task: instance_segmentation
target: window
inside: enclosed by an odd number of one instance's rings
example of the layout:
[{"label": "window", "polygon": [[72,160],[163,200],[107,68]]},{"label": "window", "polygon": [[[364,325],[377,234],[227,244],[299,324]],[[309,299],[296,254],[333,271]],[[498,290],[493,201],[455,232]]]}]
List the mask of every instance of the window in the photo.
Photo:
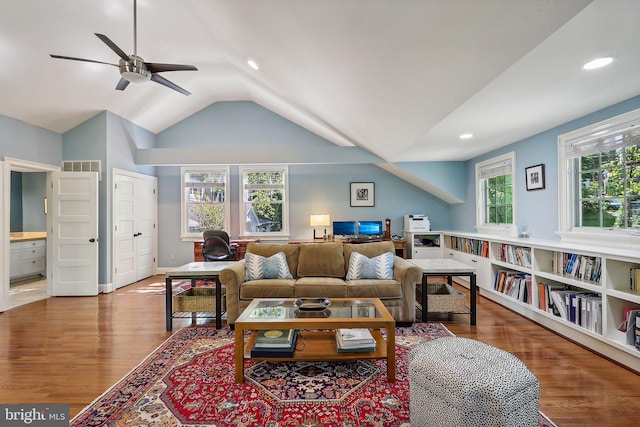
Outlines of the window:
[{"label": "window", "polygon": [[561,198],[560,213],[562,231],[568,232],[631,231],[640,229],[640,109],[559,137],[559,144],[561,172],[560,179],[561,190],[568,196]]},{"label": "window", "polygon": [[517,229],[514,223],[515,199],[513,176],[513,170],[515,163],[515,153],[511,152],[476,164],[476,182],[477,194],[476,198],[477,212],[477,228],[479,232],[511,235],[513,230]]},{"label": "window", "polygon": [[288,236],[289,231],[288,222],[288,170],[286,166],[263,166],[259,167],[240,167],[241,185],[241,208],[240,217],[245,219],[241,223],[241,235],[265,235],[283,237]]},{"label": "window", "polygon": [[201,167],[195,168],[183,167],[181,171],[183,188],[181,201],[182,211],[181,219],[183,236],[202,238],[202,233],[206,230],[224,230],[228,232],[230,213],[229,215],[228,188],[229,167]]}]

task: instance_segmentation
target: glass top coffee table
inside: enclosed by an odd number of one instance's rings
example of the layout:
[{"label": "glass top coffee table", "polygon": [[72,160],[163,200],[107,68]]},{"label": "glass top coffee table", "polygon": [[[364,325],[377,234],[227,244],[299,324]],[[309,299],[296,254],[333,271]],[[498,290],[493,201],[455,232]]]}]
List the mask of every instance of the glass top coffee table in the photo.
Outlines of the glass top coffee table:
[{"label": "glass top coffee table", "polygon": [[[378,298],[363,299],[331,298],[329,308],[314,307],[312,302],[308,310],[298,308],[300,300],[294,299],[254,299],[238,318],[235,323],[235,362],[236,366],[235,377],[236,383],[242,383],[244,379],[244,359],[252,359],[276,361],[343,361],[365,359],[387,359],[387,381],[395,381],[395,320],[383,304]],[[245,330],[270,330],[272,329],[298,329],[298,340],[302,339],[304,345],[297,346],[291,358],[250,357],[256,334],[252,334],[245,343]],[[340,328],[369,328],[376,342],[375,352],[338,352],[335,337],[335,330]],[[386,329],[386,341],[382,335],[382,329]]]}]

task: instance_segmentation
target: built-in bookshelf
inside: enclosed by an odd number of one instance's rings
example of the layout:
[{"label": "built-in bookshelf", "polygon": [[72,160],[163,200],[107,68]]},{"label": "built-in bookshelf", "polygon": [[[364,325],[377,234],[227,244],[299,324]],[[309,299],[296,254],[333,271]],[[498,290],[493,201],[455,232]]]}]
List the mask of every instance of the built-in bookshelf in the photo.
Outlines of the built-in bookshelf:
[{"label": "built-in bookshelf", "polygon": [[488,258],[489,254],[489,242],[485,240],[471,238],[458,236],[449,236],[449,248],[453,249],[460,252],[476,255]]},{"label": "built-in bookshelf", "polygon": [[625,314],[640,307],[640,250],[608,249],[599,244],[592,247],[567,245],[559,242],[522,238],[497,237],[470,233],[443,232],[442,239],[444,243],[443,256],[461,261],[476,267],[478,278],[477,283],[482,295],[610,358],[640,372],[640,351],[633,345],[633,330],[623,330]]},{"label": "built-in bookshelf", "polygon": [[533,305],[533,295],[531,279],[531,274],[511,270],[501,269],[495,274],[494,289],[495,291],[526,304]]}]

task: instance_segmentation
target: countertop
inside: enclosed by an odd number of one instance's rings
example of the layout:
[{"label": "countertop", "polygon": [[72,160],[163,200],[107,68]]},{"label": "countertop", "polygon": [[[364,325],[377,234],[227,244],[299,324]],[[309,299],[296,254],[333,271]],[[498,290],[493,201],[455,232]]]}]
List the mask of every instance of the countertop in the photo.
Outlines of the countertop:
[{"label": "countertop", "polygon": [[46,239],[48,233],[44,232],[11,232],[10,235],[10,242],[18,242],[34,240]]}]

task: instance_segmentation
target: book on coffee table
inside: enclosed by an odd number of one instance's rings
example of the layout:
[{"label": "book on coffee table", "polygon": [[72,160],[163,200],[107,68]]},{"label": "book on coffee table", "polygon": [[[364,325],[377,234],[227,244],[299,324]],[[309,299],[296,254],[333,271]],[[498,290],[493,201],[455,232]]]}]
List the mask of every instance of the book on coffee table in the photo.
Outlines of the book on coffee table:
[{"label": "book on coffee table", "polygon": [[295,341],[296,335],[296,330],[292,329],[274,329],[270,330],[260,330],[257,334],[254,343],[254,347],[259,348],[287,348],[292,346]]},{"label": "book on coffee table", "polygon": [[[281,357],[288,358],[292,358],[296,346],[297,330],[294,329],[282,335],[289,337],[289,341],[286,343],[264,343],[254,342],[253,348],[251,350],[251,357],[272,357],[277,358]],[[268,331],[260,331],[263,332],[270,332]],[[276,335],[274,334],[266,334],[269,335]]]},{"label": "book on coffee table", "polygon": [[336,332],[336,343],[338,352],[368,352],[375,351],[376,347],[376,343],[375,340],[368,329],[338,329]]}]

